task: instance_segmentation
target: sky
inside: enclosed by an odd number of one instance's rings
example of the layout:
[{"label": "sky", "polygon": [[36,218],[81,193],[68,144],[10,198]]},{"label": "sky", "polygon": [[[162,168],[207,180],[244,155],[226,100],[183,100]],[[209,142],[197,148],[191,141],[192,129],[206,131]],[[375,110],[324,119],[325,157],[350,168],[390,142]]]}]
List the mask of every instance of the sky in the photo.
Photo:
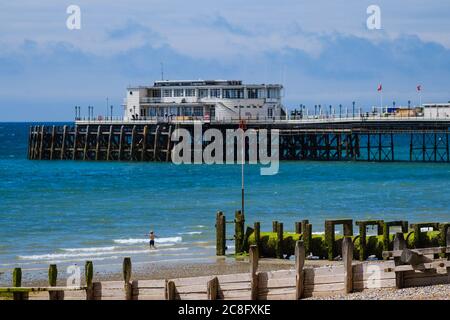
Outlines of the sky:
[{"label": "sky", "polygon": [[[384,104],[406,105],[409,99],[413,105],[420,103],[415,87],[422,84],[422,102],[450,102],[450,2],[438,0],[333,0],[278,0],[222,0],[166,0],[162,1],[142,0],[115,1],[97,0],[17,0],[0,3],[0,121],[69,121],[74,119],[74,105],[80,105],[82,115],[87,115],[89,105],[94,106],[94,113],[104,115],[107,111],[107,103],[114,105],[114,115],[122,114],[122,105],[128,85],[148,85],[161,78],[161,63],[164,71],[164,79],[225,79],[242,80],[248,83],[280,83],[285,86],[283,103],[290,110],[303,104],[310,108],[317,104],[350,107],[352,101],[365,110],[381,103],[377,88],[382,83]],[[81,30],[69,30],[65,23],[70,15],[66,10],[72,4],[80,7]],[[380,7],[381,29],[369,29],[366,22],[370,15],[366,10],[372,4]]]}]

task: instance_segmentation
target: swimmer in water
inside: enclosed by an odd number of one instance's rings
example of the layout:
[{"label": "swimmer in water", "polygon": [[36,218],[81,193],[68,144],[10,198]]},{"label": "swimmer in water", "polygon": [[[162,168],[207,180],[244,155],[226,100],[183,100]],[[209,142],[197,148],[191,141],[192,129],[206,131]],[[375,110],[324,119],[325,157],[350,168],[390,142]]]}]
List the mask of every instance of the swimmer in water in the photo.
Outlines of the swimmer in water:
[{"label": "swimmer in water", "polygon": [[150,239],[149,243],[150,249],[156,249],[155,244],[155,239],[156,237],[153,231],[150,231],[149,238]]}]

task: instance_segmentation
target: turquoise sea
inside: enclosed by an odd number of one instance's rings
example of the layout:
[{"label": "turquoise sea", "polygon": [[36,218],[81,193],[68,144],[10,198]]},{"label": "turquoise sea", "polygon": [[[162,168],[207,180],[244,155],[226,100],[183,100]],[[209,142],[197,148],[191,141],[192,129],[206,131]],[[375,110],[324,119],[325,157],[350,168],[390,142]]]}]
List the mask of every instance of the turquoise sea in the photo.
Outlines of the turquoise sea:
[{"label": "turquoise sea", "polygon": [[[30,161],[26,159],[28,131],[29,123],[0,123],[0,273],[8,273],[15,265],[27,269],[45,269],[51,261],[60,264],[82,263],[86,260],[93,260],[95,265],[120,263],[124,256],[131,256],[133,261],[179,261],[213,257],[215,253],[215,215],[218,210],[224,211],[229,221],[233,218],[233,211],[240,208],[240,165],[180,165],[156,163],[45,161]],[[262,221],[262,229],[269,230],[273,219],[284,222],[286,230],[293,230],[295,220],[310,219],[315,232],[322,232],[325,218],[375,219],[421,221],[450,221],[450,164],[341,162],[281,162],[278,175],[261,177],[258,165],[246,166],[246,222]],[[146,234],[151,228],[157,234],[157,250],[149,251]],[[231,241],[228,248],[234,250]]]}]

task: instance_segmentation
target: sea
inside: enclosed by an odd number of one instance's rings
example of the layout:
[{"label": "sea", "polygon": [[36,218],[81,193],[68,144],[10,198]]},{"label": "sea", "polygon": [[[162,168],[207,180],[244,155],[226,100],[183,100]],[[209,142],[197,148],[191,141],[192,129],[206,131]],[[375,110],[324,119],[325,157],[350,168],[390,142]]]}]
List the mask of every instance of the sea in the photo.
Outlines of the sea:
[{"label": "sea", "polygon": [[[120,265],[124,257],[131,257],[132,261],[151,263],[168,263],[212,259],[215,254],[215,219],[217,211],[223,211],[228,221],[233,220],[235,211],[241,207],[241,165],[177,165],[170,163],[97,162],[89,161],[27,161],[27,143],[29,126],[35,123],[0,123],[0,285],[14,267],[20,267],[24,270],[46,270],[51,263],[66,266],[73,264],[81,265],[87,260],[93,261],[95,266]],[[324,232],[324,219],[350,218],[355,221],[365,219],[407,220],[411,223],[426,221],[450,221],[450,164],[395,162],[391,163],[361,162],[321,162],[300,161],[296,162],[281,162],[278,174],[270,176],[261,176],[259,165],[245,165],[245,217],[247,226],[260,220],[262,231],[271,230],[273,220],[283,222],[285,231],[293,231],[295,222],[308,218],[313,227],[313,232]],[[152,229],[156,235],[156,250],[150,250],[147,235]],[[233,225],[228,223],[227,238],[233,238]],[[228,252],[233,253],[234,243],[228,240]]]}]

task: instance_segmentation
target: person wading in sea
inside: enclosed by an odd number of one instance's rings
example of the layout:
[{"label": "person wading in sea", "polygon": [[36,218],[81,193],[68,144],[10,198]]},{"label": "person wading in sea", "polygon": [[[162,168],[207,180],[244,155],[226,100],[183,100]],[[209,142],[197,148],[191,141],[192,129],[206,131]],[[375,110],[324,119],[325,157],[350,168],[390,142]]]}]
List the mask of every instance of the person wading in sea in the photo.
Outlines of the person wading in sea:
[{"label": "person wading in sea", "polygon": [[155,239],[156,237],[153,231],[150,231],[150,234],[148,234],[150,240],[149,243],[150,249],[156,249],[155,244]]}]

